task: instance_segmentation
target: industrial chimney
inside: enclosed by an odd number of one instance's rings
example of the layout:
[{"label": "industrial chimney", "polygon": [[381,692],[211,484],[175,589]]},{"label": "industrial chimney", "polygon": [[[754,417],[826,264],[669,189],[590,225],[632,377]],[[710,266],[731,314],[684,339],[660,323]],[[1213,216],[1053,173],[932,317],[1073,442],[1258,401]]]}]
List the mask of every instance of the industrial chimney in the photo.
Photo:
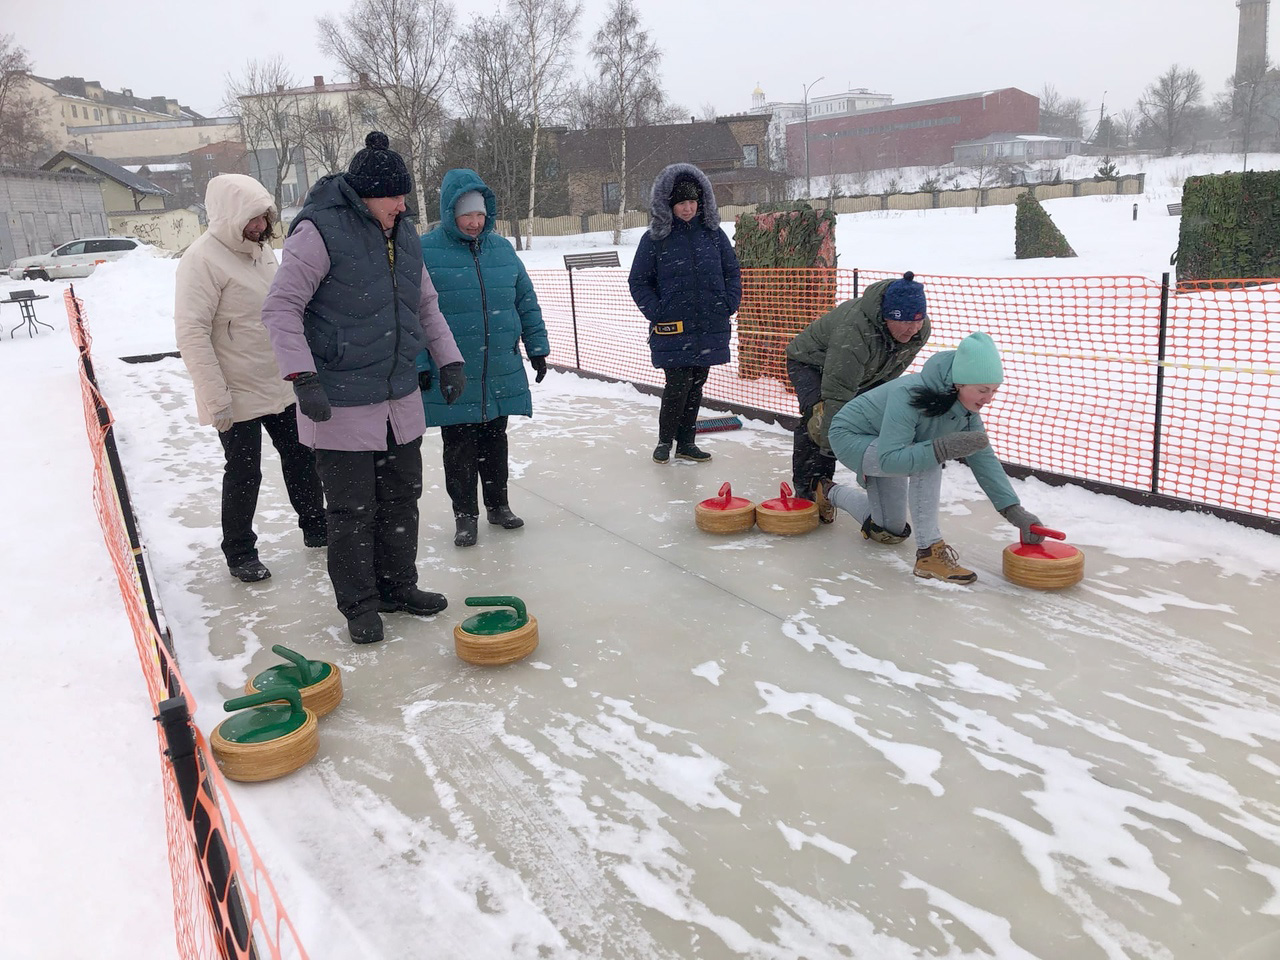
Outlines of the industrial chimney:
[{"label": "industrial chimney", "polygon": [[1269,0],[1236,0],[1239,11],[1239,24],[1236,66],[1236,81],[1258,76],[1265,71],[1267,62],[1267,39]]}]

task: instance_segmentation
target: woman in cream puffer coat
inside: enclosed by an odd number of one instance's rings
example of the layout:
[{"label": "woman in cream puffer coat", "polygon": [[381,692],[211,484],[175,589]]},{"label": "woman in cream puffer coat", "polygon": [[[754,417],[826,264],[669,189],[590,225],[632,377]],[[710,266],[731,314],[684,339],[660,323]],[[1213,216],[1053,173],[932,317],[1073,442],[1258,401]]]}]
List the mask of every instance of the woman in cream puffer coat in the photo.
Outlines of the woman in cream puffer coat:
[{"label": "woman in cream puffer coat", "polygon": [[312,451],[298,443],[293,390],[282,378],[260,313],[278,266],[269,242],[278,215],[270,193],[252,177],[226,173],[211,179],[205,192],[209,229],[184,252],[176,273],[175,330],[177,344],[193,382],[199,423],[215,426],[226,456],[222,497],[222,548],[232,575],[248,583],[271,576],[258,557],[253,521],[261,478],[261,433],[265,428],[280,456],[286,487],[308,546],[323,546],[326,540],[323,498]]}]

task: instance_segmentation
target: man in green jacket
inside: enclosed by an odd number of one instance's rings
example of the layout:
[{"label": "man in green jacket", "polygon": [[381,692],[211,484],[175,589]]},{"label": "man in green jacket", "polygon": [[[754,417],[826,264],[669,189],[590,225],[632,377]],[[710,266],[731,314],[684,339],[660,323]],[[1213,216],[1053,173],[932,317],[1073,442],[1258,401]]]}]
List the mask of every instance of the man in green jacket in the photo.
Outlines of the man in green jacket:
[{"label": "man in green jacket", "polygon": [[[798,496],[813,500],[818,480],[833,478],[836,461],[827,438],[832,419],[846,402],[865,392],[901,376],[930,337],[931,330],[923,287],[909,270],[901,279],[875,282],[859,298],[841,303],[800,332],[786,347],[788,374],[795,389],[802,416],[793,434],[793,486]],[[834,522],[835,510],[829,507],[819,512],[821,521]]]}]

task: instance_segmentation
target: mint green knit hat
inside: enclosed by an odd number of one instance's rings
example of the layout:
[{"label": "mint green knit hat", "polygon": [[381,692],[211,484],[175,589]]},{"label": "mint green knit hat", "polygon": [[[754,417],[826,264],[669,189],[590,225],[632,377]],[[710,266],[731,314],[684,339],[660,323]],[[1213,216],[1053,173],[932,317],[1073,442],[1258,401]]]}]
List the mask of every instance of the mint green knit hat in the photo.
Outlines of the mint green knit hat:
[{"label": "mint green knit hat", "polygon": [[974,332],[963,339],[955,349],[952,370],[952,379],[954,384],[1001,384],[1003,380],[1003,371],[998,349],[990,336],[984,332]]}]

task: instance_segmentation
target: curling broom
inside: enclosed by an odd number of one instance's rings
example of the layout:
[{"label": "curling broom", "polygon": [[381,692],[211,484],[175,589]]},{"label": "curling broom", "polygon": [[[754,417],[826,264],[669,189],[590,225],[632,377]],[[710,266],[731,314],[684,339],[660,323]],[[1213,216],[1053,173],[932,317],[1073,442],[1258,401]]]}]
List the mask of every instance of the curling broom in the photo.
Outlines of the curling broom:
[{"label": "curling broom", "polygon": [[731,416],[697,419],[696,424],[696,433],[700,434],[704,433],[719,432],[738,429],[743,426],[742,421],[736,416]]}]

